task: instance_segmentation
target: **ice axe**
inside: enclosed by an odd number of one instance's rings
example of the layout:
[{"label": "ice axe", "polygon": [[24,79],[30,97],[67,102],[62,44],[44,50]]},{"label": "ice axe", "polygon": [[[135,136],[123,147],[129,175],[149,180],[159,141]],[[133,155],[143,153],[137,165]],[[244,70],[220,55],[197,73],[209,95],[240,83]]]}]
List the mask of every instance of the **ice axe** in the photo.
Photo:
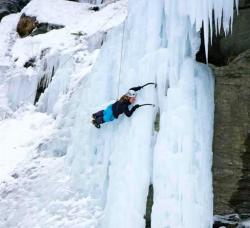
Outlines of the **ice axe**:
[{"label": "ice axe", "polygon": [[152,82],[148,83],[147,83],[140,87],[143,88],[149,85],[155,85],[155,89],[157,86],[157,84]]},{"label": "ice axe", "polygon": [[148,103],[147,104],[143,104],[139,105],[139,107],[148,106],[156,107],[155,106],[157,105]]}]

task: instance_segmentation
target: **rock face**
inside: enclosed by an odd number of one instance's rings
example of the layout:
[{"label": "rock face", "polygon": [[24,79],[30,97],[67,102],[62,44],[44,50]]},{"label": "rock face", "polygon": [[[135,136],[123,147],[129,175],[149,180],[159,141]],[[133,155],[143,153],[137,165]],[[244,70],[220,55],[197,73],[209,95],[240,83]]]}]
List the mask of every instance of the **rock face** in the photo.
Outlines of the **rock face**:
[{"label": "rock face", "polygon": [[223,215],[233,213],[238,213],[241,215],[245,215],[250,217],[250,49],[239,56],[227,66],[221,67],[214,67],[214,71],[216,83],[215,88],[215,121],[214,144],[214,160],[213,164],[214,184],[214,213]]},{"label": "rock face", "polygon": [[215,39],[214,44],[210,49],[210,58],[209,62],[221,67],[213,67],[215,76],[215,114],[214,137],[214,155],[213,159],[214,215],[227,215],[233,213],[237,213],[242,218],[250,218],[250,24],[250,0],[240,0],[240,6],[239,15],[235,18],[233,26],[233,34],[225,38],[221,36]]},{"label": "rock face", "polygon": [[20,36],[21,37],[25,37],[30,35],[34,36],[35,35],[46,33],[54,29],[60,29],[64,27],[63,25],[59,25],[46,23],[39,23],[36,19],[36,17],[26,16],[25,14],[21,14],[23,15],[21,16],[17,26],[17,31]]},{"label": "rock face", "polygon": [[25,14],[21,14],[23,15],[21,16],[17,26],[17,31],[20,36],[21,37],[25,37],[31,34],[33,30],[37,27],[38,23],[35,17],[26,16]]},{"label": "rock face", "polygon": [[16,13],[21,11],[22,9],[30,0],[1,0],[0,3],[0,22],[3,17],[12,13]]},{"label": "rock face", "polygon": [[239,12],[239,16],[235,15],[235,20],[233,26],[233,33],[227,37],[222,38],[220,42],[221,43],[220,47],[220,51],[224,57],[225,57],[227,62],[228,62],[233,59],[246,50],[250,49],[250,1],[248,0],[249,1],[245,1],[244,0],[245,4],[244,6],[242,1],[241,6]]},{"label": "rock face", "polygon": [[148,195],[147,199],[146,208],[146,212],[144,217],[146,225],[145,228],[151,228],[151,217],[153,202],[153,195],[154,193],[153,186],[152,183],[149,187]]},{"label": "rock face", "polygon": [[46,33],[50,31],[56,29],[60,29],[65,27],[62,25],[53,24],[47,23],[38,23],[36,27],[31,34],[33,36]]}]

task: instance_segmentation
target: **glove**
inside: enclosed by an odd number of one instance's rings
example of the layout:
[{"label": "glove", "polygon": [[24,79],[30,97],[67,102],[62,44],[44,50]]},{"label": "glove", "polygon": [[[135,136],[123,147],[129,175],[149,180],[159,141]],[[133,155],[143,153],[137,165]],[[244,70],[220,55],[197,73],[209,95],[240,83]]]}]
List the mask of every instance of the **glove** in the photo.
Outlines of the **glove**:
[{"label": "glove", "polygon": [[136,87],[130,88],[130,90],[138,91],[142,89],[144,87],[141,86]]},{"label": "glove", "polygon": [[136,105],[132,108],[136,109],[140,107],[140,105],[138,104]]}]

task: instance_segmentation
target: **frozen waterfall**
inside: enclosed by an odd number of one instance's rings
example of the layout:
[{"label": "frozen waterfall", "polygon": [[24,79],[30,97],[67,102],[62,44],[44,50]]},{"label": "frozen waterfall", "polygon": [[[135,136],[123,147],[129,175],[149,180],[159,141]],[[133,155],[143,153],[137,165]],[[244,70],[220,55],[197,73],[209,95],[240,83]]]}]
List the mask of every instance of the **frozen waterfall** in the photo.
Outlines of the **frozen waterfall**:
[{"label": "frozen waterfall", "polygon": [[[205,1],[196,0],[182,1],[162,0],[152,1],[146,0],[134,1],[130,0],[129,5],[129,13],[124,25],[113,30],[109,35],[92,72],[87,77],[86,82],[82,86],[82,97],[79,102],[78,113],[72,133],[72,143],[68,151],[68,159],[72,166],[77,185],[88,195],[99,198],[104,208],[102,227],[108,228],[125,227],[145,227],[144,217],[148,187],[152,181],[154,188],[154,202],[152,216],[152,228],[172,227],[170,228],[212,227],[213,219],[213,209],[212,176],[211,171],[212,155],[213,115],[214,110],[213,91],[214,87],[213,76],[208,66],[195,61],[195,55],[200,45],[199,30],[204,23],[206,51],[209,43],[208,25],[212,26],[212,10],[214,9],[216,28],[221,26],[221,21],[226,32],[230,29],[230,23],[233,16],[234,1]],[[131,119],[121,118],[117,121],[103,126],[101,130],[94,129],[89,123],[91,114],[101,105],[118,98],[117,87],[120,86],[123,94],[128,88],[151,81],[158,83],[157,89],[147,87],[139,94],[138,103],[152,102],[158,105],[158,109],[148,108],[138,109]],[[123,57],[121,82],[118,77],[123,26],[125,26],[125,39]],[[161,112],[159,134],[154,133],[153,125],[157,111]]]},{"label": "frozen waterfall", "polygon": [[[0,110],[12,113],[25,103],[35,103],[37,86],[44,80],[46,87],[35,107],[26,112],[23,118],[29,124],[25,140],[25,146],[32,145],[29,150],[36,150],[50,156],[65,158],[66,168],[61,166],[54,170],[64,170],[66,174],[69,168],[70,178],[61,181],[70,185],[69,190],[62,189],[62,198],[69,198],[77,192],[75,200],[80,204],[86,214],[85,225],[73,227],[96,228],[145,228],[144,218],[149,185],[154,184],[154,201],[151,218],[151,228],[211,228],[213,223],[212,156],[213,121],[214,109],[214,78],[208,65],[196,62],[195,58],[200,46],[200,28],[204,25],[205,50],[208,57],[209,27],[219,34],[222,27],[227,35],[232,29],[232,24],[234,7],[238,8],[238,0],[128,0],[128,13],[126,18],[126,1],[93,1],[83,0],[78,3],[63,0],[47,1],[32,0],[23,12],[30,14],[34,13],[41,22],[49,22],[65,25],[62,29],[32,37],[17,38],[15,27],[21,15],[11,15],[3,19],[0,25],[0,31],[4,33],[0,38],[0,44],[3,49],[0,58],[3,62],[0,68],[1,77],[0,88]],[[158,87],[150,86],[146,87],[138,93],[137,104],[154,103],[156,107],[146,106],[137,109],[131,118],[124,116],[97,129],[91,123],[91,115],[111,102],[118,99],[131,87],[144,84],[150,82],[156,82]],[[35,129],[42,128],[43,124],[54,134],[41,133],[33,137],[38,141],[33,145],[29,135]],[[23,65],[32,58],[39,56],[36,67],[24,69]],[[59,227],[67,227],[73,217],[70,213],[64,225],[54,217]],[[92,11],[89,3],[104,4],[97,12]],[[159,132],[154,127],[157,114],[160,118]],[[37,125],[29,120],[29,115],[38,118]],[[18,142],[16,152],[22,146],[22,142]],[[23,126],[13,121],[21,130]],[[48,114],[49,118],[45,124],[43,122]],[[0,225],[6,222],[0,219]],[[37,112],[43,115],[32,115]],[[23,155],[27,152],[24,146]],[[4,120],[7,115],[0,116]],[[67,204],[63,202],[67,212]],[[13,225],[16,221],[10,219]],[[42,181],[46,180],[46,173]]]}]

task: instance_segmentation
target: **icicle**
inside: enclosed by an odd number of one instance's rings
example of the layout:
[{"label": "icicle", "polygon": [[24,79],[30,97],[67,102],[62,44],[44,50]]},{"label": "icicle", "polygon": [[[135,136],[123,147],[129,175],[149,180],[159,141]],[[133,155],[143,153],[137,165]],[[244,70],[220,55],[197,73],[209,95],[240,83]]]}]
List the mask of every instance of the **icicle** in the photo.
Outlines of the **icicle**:
[{"label": "icicle", "polygon": [[239,13],[239,0],[235,0],[235,4],[237,13],[238,16]]},{"label": "icicle", "polygon": [[208,8],[206,0],[204,5],[204,2],[203,5],[203,18],[204,16],[203,20],[204,34],[205,53],[206,55],[206,60],[208,63],[208,49],[209,33],[209,24],[208,19],[209,21]]},{"label": "icicle", "polygon": [[210,33],[210,43],[212,46],[213,38],[213,4],[210,0],[208,3],[209,15],[209,25],[210,31],[209,29]]}]

